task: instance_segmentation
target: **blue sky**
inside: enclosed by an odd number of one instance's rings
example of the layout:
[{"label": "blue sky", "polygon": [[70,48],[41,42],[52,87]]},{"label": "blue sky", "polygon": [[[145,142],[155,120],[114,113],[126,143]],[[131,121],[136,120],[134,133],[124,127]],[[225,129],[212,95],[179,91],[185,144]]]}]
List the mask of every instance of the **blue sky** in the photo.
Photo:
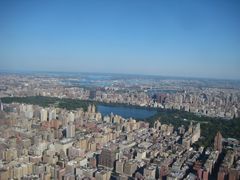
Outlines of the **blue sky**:
[{"label": "blue sky", "polygon": [[117,0],[101,1],[97,0],[77,1],[55,1],[5,0],[0,0],[0,70],[63,71],[97,72],[118,73],[149,74],[158,75],[220,78],[240,79],[240,1],[236,0],[168,0],[164,1],[158,0]]}]

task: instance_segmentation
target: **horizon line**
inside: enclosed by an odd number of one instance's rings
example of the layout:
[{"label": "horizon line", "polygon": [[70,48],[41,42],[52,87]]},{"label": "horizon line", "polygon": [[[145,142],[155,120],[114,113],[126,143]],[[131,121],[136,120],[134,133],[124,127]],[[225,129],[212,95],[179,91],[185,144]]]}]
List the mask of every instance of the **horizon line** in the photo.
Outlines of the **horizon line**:
[{"label": "horizon line", "polygon": [[115,75],[134,76],[146,76],[159,77],[172,79],[176,78],[177,79],[186,79],[205,80],[214,80],[233,81],[240,81],[240,78],[221,78],[213,77],[195,76],[178,76],[180,75],[173,76],[169,75],[153,74],[129,73],[124,73],[126,72],[121,73],[115,72],[102,72],[78,71],[71,71],[65,70],[67,71],[57,70],[16,70],[4,69],[0,69],[0,73],[38,73],[72,73],[77,74],[75,73],[88,74],[102,74]]}]

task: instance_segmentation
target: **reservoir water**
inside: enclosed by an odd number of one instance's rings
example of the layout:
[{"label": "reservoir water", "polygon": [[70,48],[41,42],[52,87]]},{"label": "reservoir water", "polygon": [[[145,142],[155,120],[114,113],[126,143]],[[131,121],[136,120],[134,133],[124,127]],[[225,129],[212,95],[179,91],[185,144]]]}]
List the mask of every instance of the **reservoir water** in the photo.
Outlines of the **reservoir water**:
[{"label": "reservoir water", "polygon": [[137,119],[145,119],[150,117],[156,114],[156,111],[152,110],[145,109],[141,109],[130,107],[116,106],[98,105],[97,108],[100,113],[105,116],[106,115],[110,115],[112,113],[116,115],[119,115],[125,118],[129,118],[131,117]]}]

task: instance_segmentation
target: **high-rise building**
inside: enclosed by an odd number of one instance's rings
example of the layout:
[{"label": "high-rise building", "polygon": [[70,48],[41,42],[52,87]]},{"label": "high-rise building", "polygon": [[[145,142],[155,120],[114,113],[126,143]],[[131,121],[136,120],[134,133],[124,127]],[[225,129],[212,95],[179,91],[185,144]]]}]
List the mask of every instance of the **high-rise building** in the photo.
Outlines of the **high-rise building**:
[{"label": "high-rise building", "polygon": [[161,124],[159,120],[157,120],[156,122],[155,120],[154,127],[156,130],[160,130],[161,126]]},{"label": "high-rise building", "polygon": [[88,108],[87,112],[90,113],[91,113],[92,107],[93,106],[89,105]]},{"label": "high-rise building", "polygon": [[208,180],[209,178],[209,172],[206,170],[204,170],[203,173],[203,180]]},{"label": "high-rise building", "polygon": [[0,111],[3,111],[3,104],[0,98]]},{"label": "high-rise building", "polygon": [[101,153],[99,157],[99,165],[102,166],[110,168],[113,168],[114,167],[114,163],[116,159],[116,151],[111,149],[105,148],[104,148]]},{"label": "high-rise building", "polygon": [[192,136],[192,143],[195,143],[197,140],[198,142],[198,140],[200,137],[201,132],[200,127],[200,123],[198,123],[194,128]]},{"label": "high-rise building", "polygon": [[155,179],[156,175],[156,167],[152,166],[148,166],[144,168],[144,177],[147,179]]},{"label": "high-rise building", "polygon": [[8,170],[0,170],[0,179],[3,180],[8,180],[9,178],[9,174]]},{"label": "high-rise building", "polygon": [[124,165],[125,161],[120,159],[121,160],[117,160],[116,163],[116,169],[115,167],[116,170],[115,171],[120,174],[123,174]]},{"label": "high-rise building", "polygon": [[191,120],[188,130],[188,132],[191,134],[193,131],[193,125]]},{"label": "high-rise building", "polygon": [[95,113],[96,111],[96,109],[95,105],[92,105],[92,113]]},{"label": "high-rise building", "polygon": [[160,179],[162,179],[167,176],[167,175],[169,172],[168,166],[162,165],[159,169],[159,173]]},{"label": "high-rise building", "polygon": [[75,136],[75,124],[74,126],[73,122],[69,122],[69,123],[66,130],[67,132],[66,131],[67,138],[71,138]]},{"label": "high-rise building", "polygon": [[90,90],[90,94],[89,97],[92,101],[93,100],[96,98],[96,90]]},{"label": "high-rise building", "polygon": [[33,118],[33,106],[31,105],[26,105],[25,117],[29,118],[29,119]]},{"label": "high-rise building", "polygon": [[101,170],[102,171],[97,171],[95,175],[96,180],[109,180],[111,176],[111,171]]},{"label": "high-rise building", "polygon": [[47,110],[43,109],[41,109],[40,114],[40,120],[43,121],[47,121]]},{"label": "high-rise building", "polygon": [[224,180],[225,178],[225,172],[221,171],[219,171],[218,174],[218,178],[216,179],[220,180]]},{"label": "high-rise building", "polygon": [[51,109],[49,112],[49,121],[57,119],[56,118],[56,109]]},{"label": "high-rise building", "polygon": [[215,137],[214,142],[214,150],[219,151],[221,154],[222,150],[222,136],[220,132],[218,131]]},{"label": "high-rise building", "polygon": [[0,111],[3,111],[3,104],[0,98]]},{"label": "high-rise building", "polygon": [[68,117],[67,118],[68,122],[74,122],[75,116],[73,112],[69,112],[71,113],[68,113]]},{"label": "high-rise building", "polygon": [[96,112],[96,108],[94,104],[93,105],[89,105],[88,108],[88,113],[95,113]]},{"label": "high-rise building", "polygon": [[137,162],[132,159],[128,161],[124,164],[124,174],[129,175],[127,176],[132,176],[135,172],[137,169]]}]

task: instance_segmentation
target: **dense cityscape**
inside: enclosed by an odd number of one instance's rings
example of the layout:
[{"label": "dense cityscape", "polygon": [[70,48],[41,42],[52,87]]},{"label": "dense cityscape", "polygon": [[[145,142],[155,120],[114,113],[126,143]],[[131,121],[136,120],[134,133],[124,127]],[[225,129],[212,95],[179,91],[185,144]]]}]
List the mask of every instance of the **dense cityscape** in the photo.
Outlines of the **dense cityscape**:
[{"label": "dense cityscape", "polygon": [[65,76],[60,73],[51,74],[51,73],[21,75],[5,73],[7,74],[1,74],[1,91],[0,97],[9,96],[21,97],[24,96],[45,96],[63,98],[73,98],[83,100],[92,100],[109,103],[119,103],[126,104],[149,107],[154,107],[183,110],[189,112],[198,113],[202,115],[214,117],[220,117],[229,119],[240,116],[240,88],[239,81],[234,81],[220,80],[194,79],[160,78],[152,76],[148,77],[144,77],[131,75],[122,77],[118,75],[88,74],[77,74],[71,73]]},{"label": "dense cityscape", "polygon": [[[148,180],[157,179],[240,179],[240,147],[239,140],[232,137],[223,137],[219,130],[208,146],[199,145],[198,141],[204,138],[201,134],[201,127],[207,122],[199,122],[194,119],[188,119],[189,123],[183,124],[187,119],[183,119],[182,125],[178,126],[161,122],[161,118],[154,119],[153,123],[133,117],[127,118],[113,112],[103,115],[95,104],[99,102],[109,106],[120,107],[131,107],[166,111],[170,110],[196,114],[197,116],[216,117],[228,122],[239,117],[240,109],[240,94],[238,81],[229,81],[227,85],[220,81],[201,79],[189,79],[127,75],[100,74],[24,73],[1,73],[1,86],[0,95],[1,99],[0,126],[0,180],[11,179],[89,179],[103,180],[114,179],[144,179]],[[24,97],[41,97],[73,100],[77,99],[88,103],[80,104],[78,108],[69,111],[68,104],[63,108],[58,107],[58,103],[44,105],[22,101],[25,99],[16,100]]]}]

